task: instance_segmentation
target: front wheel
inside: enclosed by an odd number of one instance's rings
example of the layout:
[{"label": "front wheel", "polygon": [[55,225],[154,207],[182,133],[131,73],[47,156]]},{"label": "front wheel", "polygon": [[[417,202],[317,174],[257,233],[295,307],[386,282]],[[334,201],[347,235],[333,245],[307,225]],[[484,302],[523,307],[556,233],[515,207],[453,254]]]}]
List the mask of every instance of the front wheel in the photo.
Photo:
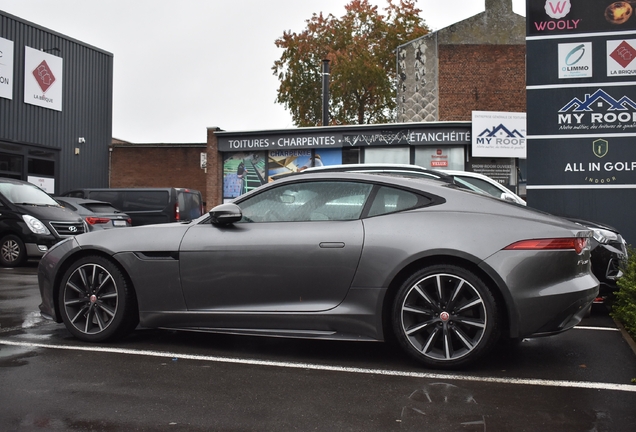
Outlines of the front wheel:
[{"label": "front wheel", "polygon": [[458,368],[472,363],[491,349],[499,337],[499,322],[497,305],[493,295],[484,282],[476,275],[470,271],[454,265],[434,265],[416,272],[403,283],[398,292],[394,302],[392,312],[393,328],[399,343],[406,352],[427,366],[435,368]]},{"label": "front wheel", "polygon": [[26,258],[26,248],[23,241],[16,235],[11,234],[4,237],[0,240],[0,265],[7,267],[17,267],[23,264]]},{"label": "front wheel", "polygon": [[90,342],[100,342],[125,336],[135,328],[138,322],[138,308],[133,290],[118,267],[108,259],[100,256],[89,256],[77,260],[64,274],[59,292],[59,305],[63,321],[69,332],[79,339]]}]

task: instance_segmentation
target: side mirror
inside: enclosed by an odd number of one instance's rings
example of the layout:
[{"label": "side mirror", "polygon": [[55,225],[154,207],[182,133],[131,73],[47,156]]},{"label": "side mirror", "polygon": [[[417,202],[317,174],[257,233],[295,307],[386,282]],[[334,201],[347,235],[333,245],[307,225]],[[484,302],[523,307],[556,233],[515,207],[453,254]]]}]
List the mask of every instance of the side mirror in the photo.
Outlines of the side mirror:
[{"label": "side mirror", "polygon": [[241,220],[243,215],[241,210],[239,206],[235,204],[231,203],[225,203],[227,204],[222,204],[213,208],[209,213],[211,220],[212,225],[229,225],[237,222]]}]

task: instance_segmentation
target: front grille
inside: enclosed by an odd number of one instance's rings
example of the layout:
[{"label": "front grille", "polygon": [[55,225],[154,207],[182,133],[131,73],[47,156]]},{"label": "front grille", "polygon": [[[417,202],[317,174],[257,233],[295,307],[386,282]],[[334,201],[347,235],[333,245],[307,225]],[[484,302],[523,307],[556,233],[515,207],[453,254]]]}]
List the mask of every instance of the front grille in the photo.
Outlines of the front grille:
[{"label": "front grille", "polygon": [[59,237],[64,238],[74,236],[85,232],[85,225],[81,222],[50,222],[51,226]]}]

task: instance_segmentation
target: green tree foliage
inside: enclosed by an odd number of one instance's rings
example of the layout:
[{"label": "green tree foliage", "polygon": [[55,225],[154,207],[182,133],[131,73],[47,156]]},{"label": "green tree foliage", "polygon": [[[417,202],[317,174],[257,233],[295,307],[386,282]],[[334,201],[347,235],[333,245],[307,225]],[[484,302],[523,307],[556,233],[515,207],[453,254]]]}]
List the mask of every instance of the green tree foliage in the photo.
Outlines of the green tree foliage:
[{"label": "green tree foliage", "polygon": [[636,338],[636,250],[630,246],[628,253],[629,259],[623,269],[624,275],[617,282],[619,289],[616,295],[616,299],[613,305],[611,314],[613,318],[623,323],[624,327],[632,336]]},{"label": "green tree foliage", "polygon": [[415,0],[399,0],[399,4],[388,0],[384,15],[378,12],[378,7],[369,4],[368,0],[352,0],[346,7],[346,14],[339,19],[331,15],[315,14],[308,20],[306,29],[300,33],[286,32],[274,43],[284,50],[280,59],[276,61],[272,69],[280,82],[276,101],[284,105],[291,112],[294,123],[298,126],[319,126],[322,121],[322,59],[330,59],[330,114],[331,124],[367,124],[391,122],[394,118],[396,106],[396,47],[430,32],[418,13],[422,12],[415,6]]}]

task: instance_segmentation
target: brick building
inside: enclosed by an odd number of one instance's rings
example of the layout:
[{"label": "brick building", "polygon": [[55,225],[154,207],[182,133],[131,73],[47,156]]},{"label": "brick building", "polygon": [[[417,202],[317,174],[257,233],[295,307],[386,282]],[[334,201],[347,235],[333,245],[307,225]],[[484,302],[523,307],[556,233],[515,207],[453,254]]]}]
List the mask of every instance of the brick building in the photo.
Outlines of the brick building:
[{"label": "brick building", "polygon": [[433,33],[425,35],[398,48],[398,122],[457,121],[470,121],[472,111],[498,111],[525,112],[526,103],[525,82],[525,33],[526,19],[512,12],[512,0],[485,0],[486,8],[484,12]]},{"label": "brick building", "polygon": [[204,202],[206,201],[206,169],[201,167],[201,153],[206,154],[206,144],[134,144],[114,139],[110,147],[110,159],[109,163],[110,179],[109,187],[114,188],[145,187],[183,187],[199,190],[202,194]]}]

